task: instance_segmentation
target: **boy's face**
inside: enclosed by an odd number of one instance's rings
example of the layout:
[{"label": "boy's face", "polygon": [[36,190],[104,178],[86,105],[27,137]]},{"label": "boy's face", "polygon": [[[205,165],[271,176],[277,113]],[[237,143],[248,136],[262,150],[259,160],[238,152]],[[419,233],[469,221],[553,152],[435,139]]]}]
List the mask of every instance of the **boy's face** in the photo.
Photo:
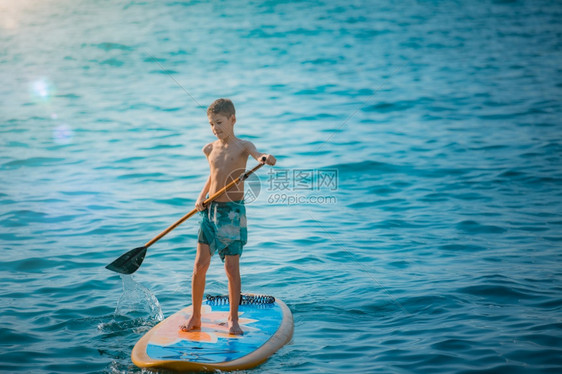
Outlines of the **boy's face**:
[{"label": "boy's face", "polygon": [[208,116],[209,121],[213,134],[219,139],[224,139],[229,137],[233,135],[233,127],[236,120],[235,115],[227,116],[227,115],[216,113],[218,114],[212,114]]}]

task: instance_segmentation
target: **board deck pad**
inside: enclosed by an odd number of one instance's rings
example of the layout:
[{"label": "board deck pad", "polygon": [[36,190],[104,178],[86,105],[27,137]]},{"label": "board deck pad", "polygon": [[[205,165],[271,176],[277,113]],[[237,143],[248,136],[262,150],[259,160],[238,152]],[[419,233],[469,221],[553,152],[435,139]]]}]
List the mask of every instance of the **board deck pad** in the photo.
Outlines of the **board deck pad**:
[{"label": "board deck pad", "polygon": [[200,329],[187,332],[181,331],[180,326],[186,323],[192,313],[192,306],[186,307],[158,324],[152,329],[135,345],[132,355],[133,362],[138,366],[146,368],[155,367],[179,370],[234,370],[250,368],[258,365],[291,339],[293,327],[292,316],[287,306],[279,300],[268,304],[251,304],[239,306],[239,323],[244,333],[243,335],[232,335],[228,333],[227,323],[229,311],[229,304],[205,300],[202,306],[202,324]]}]

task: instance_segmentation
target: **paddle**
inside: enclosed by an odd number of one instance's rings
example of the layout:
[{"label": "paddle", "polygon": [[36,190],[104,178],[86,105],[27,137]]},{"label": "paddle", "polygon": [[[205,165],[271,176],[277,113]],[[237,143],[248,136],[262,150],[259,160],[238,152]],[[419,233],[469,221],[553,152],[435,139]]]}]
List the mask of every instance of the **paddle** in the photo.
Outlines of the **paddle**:
[{"label": "paddle", "polygon": [[[132,274],[141,266],[148,248],[197,212],[197,209],[195,208],[159,234],[141,247],[135,248],[122,255],[110,264],[105,267],[109,270],[124,274]],[[204,205],[206,205],[223,194],[229,189],[239,182],[245,180],[253,173],[265,164],[265,155],[261,160],[262,162],[249,171],[246,172],[231,182],[204,201]]]}]

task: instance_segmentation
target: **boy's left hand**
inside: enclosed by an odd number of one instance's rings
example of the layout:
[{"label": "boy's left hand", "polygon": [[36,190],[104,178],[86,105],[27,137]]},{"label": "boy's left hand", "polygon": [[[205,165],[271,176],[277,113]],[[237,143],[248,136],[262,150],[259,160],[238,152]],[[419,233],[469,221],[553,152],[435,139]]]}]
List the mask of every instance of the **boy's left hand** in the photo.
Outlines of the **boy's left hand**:
[{"label": "boy's left hand", "polygon": [[261,158],[265,157],[265,161],[264,163],[272,166],[276,164],[276,159],[273,155],[267,154],[263,154]]}]

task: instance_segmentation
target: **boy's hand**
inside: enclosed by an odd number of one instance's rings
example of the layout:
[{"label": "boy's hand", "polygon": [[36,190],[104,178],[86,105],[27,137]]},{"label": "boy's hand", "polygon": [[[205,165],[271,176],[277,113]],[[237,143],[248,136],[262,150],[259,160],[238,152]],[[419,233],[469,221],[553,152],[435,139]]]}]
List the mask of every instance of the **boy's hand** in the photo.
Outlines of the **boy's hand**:
[{"label": "boy's hand", "polygon": [[205,208],[204,204],[205,198],[198,198],[195,204],[195,206],[198,211],[202,211],[206,209]]},{"label": "boy's hand", "polygon": [[263,159],[265,156],[265,162],[261,162],[267,164],[272,166],[276,164],[276,159],[273,155],[267,154],[263,154],[261,158],[259,159]]}]

